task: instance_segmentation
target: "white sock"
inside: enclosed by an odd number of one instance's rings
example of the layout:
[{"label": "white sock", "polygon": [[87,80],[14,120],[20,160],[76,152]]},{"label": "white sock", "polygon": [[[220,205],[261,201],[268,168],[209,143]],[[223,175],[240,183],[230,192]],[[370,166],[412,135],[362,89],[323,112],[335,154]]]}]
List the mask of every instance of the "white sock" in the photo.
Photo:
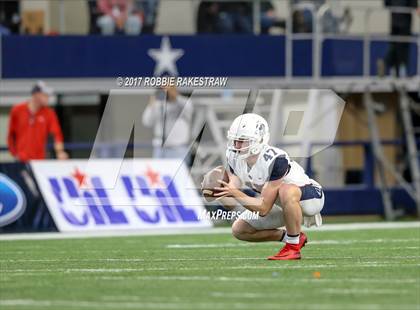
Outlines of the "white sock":
[{"label": "white sock", "polygon": [[292,235],[286,234],[286,242],[292,244],[299,244],[299,234],[295,235]]}]

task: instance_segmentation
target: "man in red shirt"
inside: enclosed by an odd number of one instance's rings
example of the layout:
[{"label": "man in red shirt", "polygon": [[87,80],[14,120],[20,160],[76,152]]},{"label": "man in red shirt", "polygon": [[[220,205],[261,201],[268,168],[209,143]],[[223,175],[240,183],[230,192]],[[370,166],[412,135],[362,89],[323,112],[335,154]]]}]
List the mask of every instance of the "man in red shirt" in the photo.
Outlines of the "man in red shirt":
[{"label": "man in red shirt", "polygon": [[32,96],[28,101],[18,104],[11,109],[8,136],[8,146],[11,153],[16,159],[24,162],[34,159],[45,159],[46,146],[49,134],[54,135],[54,147],[57,159],[67,159],[68,155],[64,150],[63,137],[59,122],[54,110],[48,107],[48,101],[51,90],[46,86],[44,82],[40,81],[32,88]]}]

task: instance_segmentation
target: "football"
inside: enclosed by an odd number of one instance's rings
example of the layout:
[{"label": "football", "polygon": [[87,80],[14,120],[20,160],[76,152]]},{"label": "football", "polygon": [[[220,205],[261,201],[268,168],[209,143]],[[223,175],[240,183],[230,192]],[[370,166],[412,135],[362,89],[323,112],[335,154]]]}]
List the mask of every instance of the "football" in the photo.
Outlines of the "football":
[{"label": "football", "polygon": [[223,166],[219,166],[214,168],[208,172],[204,175],[203,180],[201,184],[201,188],[202,194],[206,201],[210,202],[218,198],[213,196],[218,192],[215,188],[216,187],[220,187],[221,185],[218,181],[218,180],[222,180],[226,182],[230,181],[229,180],[228,174]]}]

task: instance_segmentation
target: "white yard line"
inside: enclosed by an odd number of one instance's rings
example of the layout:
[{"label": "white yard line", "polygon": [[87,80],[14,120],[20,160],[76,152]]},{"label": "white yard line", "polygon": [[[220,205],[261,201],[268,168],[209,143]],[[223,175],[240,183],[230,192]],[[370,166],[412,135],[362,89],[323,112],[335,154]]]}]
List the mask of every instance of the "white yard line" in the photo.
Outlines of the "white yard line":
[{"label": "white yard line", "polygon": [[391,288],[393,289],[373,288],[324,288],[326,289],[321,289],[322,293],[326,294],[343,295],[398,295],[402,295],[411,294],[414,292],[407,289],[399,289]]},{"label": "white yard line", "polygon": [[222,248],[241,247],[245,247],[262,245],[264,244],[252,243],[248,243],[245,242],[241,243],[214,243],[208,244],[204,243],[200,244],[169,244],[165,246],[166,248],[173,249],[187,249],[208,248]]},{"label": "white yard line", "polygon": [[[63,273],[67,274],[82,273],[96,273],[100,274],[111,273],[134,273],[156,271],[205,271],[214,270],[214,267],[182,267],[175,266],[171,267],[155,267],[133,268],[57,268],[23,269],[22,268],[16,269],[7,268],[2,270],[2,274],[7,275],[21,274],[23,275],[27,274],[48,273],[56,274]],[[333,264],[329,263],[323,264],[299,265],[274,265],[268,266],[254,265],[232,266],[221,266],[216,269],[221,270],[279,270],[302,269],[310,269],[308,270],[347,268],[355,269],[362,268],[375,268],[390,267],[394,266],[400,268],[407,268],[420,267],[420,263],[405,263],[402,266],[400,263],[390,262],[380,262],[372,261],[370,262],[361,262],[349,264]]]},{"label": "white yard line", "polygon": [[[166,263],[168,262],[191,261],[210,261],[227,260],[225,261],[234,260],[265,260],[265,257],[231,257],[228,256],[224,257],[218,257],[196,258],[149,258],[151,259],[143,258],[94,258],[90,259],[86,258],[74,258],[52,259],[27,259],[23,258],[15,259],[0,259],[0,263],[49,263],[58,262],[62,263],[71,262],[86,262],[127,263],[157,262],[162,262]],[[399,256],[390,256],[388,259],[392,260],[397,259],[419,259],[420,255],[401,255]],[[330,256],[329,259],[331,260],[335,259],[346,260],[354,260],[354,257],[350,256]],[[304,258],[307,260],[317,259],[321,259],[325,257],[308,256]],[[372,257],[368,257],[364,257],[365,263],[369,262]],[[404,249],[410,248],[417,249],[420,247],[407,247]],[[376,259],[376,257],[372,258]]]},{"label": "white yard line", "polygon": [[[397,289],[369,288],[363,287],[365,288],[324,288],[319,290],[324,294],[337,295],[350,295],[354,294],[369,295],[408,295],[413,294],[413,290],[403,289]],[[210,296],[219,298],[256,299],[264,299],[284,297],[293,296],[302,296],[301,292],[289,291],[282,291],[275,293],[266,293],[244,292],[219,292],[210,292]]]},{"label": "white yard line", "polygon": [[[171,276],[156,276],[158,275],[150,276],[137,276],[107,275],[87,276],[77,277],[77,279],[83,279],[90,280],[94,279],[102,281],[109,281],[113,282],[118,281],[123,281],[127,284],[127,281],[187,281],[187,282],[196,281],[225,282],[277,282],[282,279],[282,275],[274,272],[270,276],[264,277],[239,277],[217,276],[179,276],[175,275]],[[378,284],[382,287],[387,284],[420,284],[420,279],[416,278],[389,278],[384,282],[384,278],[347,278],[344,283],[370,284]],[[332,283],[335,285],[344,284],[343,279],[324,278],[297,278],[293,280],[294,282],[315,283]],[[17,274],[13,274],[10,276],[23,275],[21,276],[36,275],[47,275],[51,273],[34,273],[26,272],[28,273]],[[2,278],[7,278],[12,282],[12,278],[7,275],[3,275]]]},{"label": "white yard line", "polygon": [[[317,240],[309,241],[310,244],[340,245],[357,244],[383,243],[418,243],[420,239],[411,238],[406,239],[379,239],[359,240],[355,239],[335,240]],[[266,243],[256,243],[243,242],[239,243],[213,243],[205,244],[207,243],[193,244],[170,244],[165,246],[168,248],[173,248],[178,249],[187,248],[213,248],[236,247],[247,247],[262,246],[266,246]],[[410,247],[414,249],[420,248],[420,246]]]},{"label": "white yard line", "polygon": [[[7,308],[9,307],[48,308],[52,307],[56,308],[65,307],[69,308],[86,309],[98,308],[99,309],[109,308],[122,309],[141,309],[145,308],[154,309],[250,309],[254,310],[257,305],[247,302],[222,302],[218,301],[212,302],[150,302],[131,302],[87,301],[61,300],[45,300],[23,299],[6,299],[0,301],[0,306]],[[297,302],[290,304],[282,302],[273,303],[259,302],[258,309],[264,309],[292,308],[296,310],[305,309],[305,310],[320,309],[334,310],[339,309],[366,310],[392,310],[396,309],[403,310],[413,310],[418,309],[416,304],[377,304],[373,303],[365,304],[346,304],[324,303],[300,304]]]},{"label": "white yard line", "polygon": [[[272,275],[272,277],[226,277],[228,276],[221,277],[199,276],[136,276],[135,279],[140,280],[150,280],[154,281],[158,280],[165,281],[193,281],[191,280],[200,281],[219,281],[223,282],[227,281],[238,282],[277,282],[281,279],[281,275]],[[343,283],[343,279],[317,278],[311,278],[307,279],[301,278],[297,278],[292,281],[301,282],[315,282],[313,283],[322,282]],[[346,282],[361,283],[384,283],[384,279],[360,278],[356,278],[352,279],[350,278],[345,280]],[[413,278],[407,279],[392,279],[393,283],[402,283],[412,284],[419,283],[420,280]],[[109,280],[113,280],[116,278],[108,276],[109,277],[99,277],[100,279]],[[123,280],[128,281],[127,277],[119,277]]]},{"label": "white yard line", "polygon": [[174,235],[185,235],[208,234],[226,234],[231,232],[230,227],[224,227],[222,228],[202,228],[164,229],[156,229],[134,230],[99,231],[79,232],[58,232],[36,233],[22,233],[4,234],[0,234],[0,240],[34,240],[57,239],[77,239],[92,238],[115,237],[140,236]]},{"label": "white yard line", "polygon": [[382,229],[415,228],[420,228],[420,221],[414,221],[412,222],[384,222],[362,223],[356,223],[334,224],[326,224],[318,228],[313,227],[303,230],[309,230],[309,231],[313,230],[328,231],[338,231],[359,230]]},{"label": "white yard line", "polygon": [[153,258],[149,259],[143,258],[109,258],[87,259],[0,259],[0,262],[167,262],[190,261],[206,261],[229,260],[261,260],[265,258],[259,257],[231,257],[227,256],[225,257],[217,257],[195,258]]},{"label": "white yard line", "polygon": [[[231,227],[224,227],[222,228],[208,228],[170,229],[164,230],[160,229],[156,229],[129,231],[107,231],[85,232],[72,232],[62,233],[58,232],[46,233],[29,233],[7,234],[0,234],[0,240],[32,240],[55,239],[69,239],[84,238],[105,237],[128,236],[166,235],[201,234],[231,234]],[[405,228],[420,228],[420,221],[414,222],[390,222],[368,223],[333,224],[326,224],[318,228],[310,228],[304,230],[325,231],[340,231],[353,230]]]}]

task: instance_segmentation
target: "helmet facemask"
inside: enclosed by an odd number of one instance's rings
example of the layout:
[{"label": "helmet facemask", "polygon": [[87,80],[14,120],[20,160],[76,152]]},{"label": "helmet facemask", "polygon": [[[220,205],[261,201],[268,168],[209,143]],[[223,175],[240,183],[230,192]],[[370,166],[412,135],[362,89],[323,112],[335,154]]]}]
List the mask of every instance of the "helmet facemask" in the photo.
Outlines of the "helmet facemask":
[{"label": "helmet facemask", "polygon": [[[243,160],[244,160],[253,155],[254,155],[258,154],[261,150],[262,147],[261,142],[263,141],[258,141],[254,138],[250,138],[244,137],[239,138],[237,137],[228,135],[228,143],[227,147],[230,152],[234,153],[237,158]],[[237,142],[240,142],[246,145],[239,148],[236,147]]]}]

